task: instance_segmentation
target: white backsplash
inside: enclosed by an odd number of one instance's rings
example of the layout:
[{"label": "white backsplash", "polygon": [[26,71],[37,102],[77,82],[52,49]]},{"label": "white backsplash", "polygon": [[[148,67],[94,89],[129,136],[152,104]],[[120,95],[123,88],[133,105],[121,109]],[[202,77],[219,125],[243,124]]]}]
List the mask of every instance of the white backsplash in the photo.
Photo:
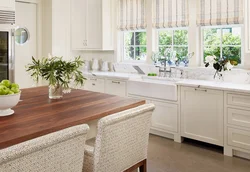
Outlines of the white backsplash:
[{"label": "white backsplash", "polygon": [[[206,80],[210,80],[212,81],[216,79],[214,79],[215,69],[211,68],[199,67],[187,67],[183,68],[173,69],[172,73],[172,77],[174,77],[181,78],[181,73],[179,69],[184,70],[182,78],[186,79]],[[250,71],[248,70],[234,68],[230,71],[225,71],[223,74],[223,78],[224,82],[236,83],[241,84],[250,84]],[[137,72],[132,66],[135,64],[124,64],[120,63],[118,64],[114,64],[116,72],[129,73],[137,73]],[[159,69],[153,65],[137,64],[146,74],[153,72],[158,74]]]}]

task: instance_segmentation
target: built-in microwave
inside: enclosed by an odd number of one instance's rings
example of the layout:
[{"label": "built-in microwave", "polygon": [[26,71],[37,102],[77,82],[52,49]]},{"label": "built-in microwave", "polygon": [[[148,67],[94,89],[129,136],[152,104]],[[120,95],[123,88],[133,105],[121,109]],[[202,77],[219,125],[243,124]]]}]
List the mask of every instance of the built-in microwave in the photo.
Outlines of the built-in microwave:
[{"label": "built-in microwave", "polygon": [[15,50],[14,52],[15,46],[14,29],[10,27],[8,27],[0,26],[0,83],[1,81],[2,80],[7,79],[13,82],[14,82],[15,76],[14,77],[15,61]]}]

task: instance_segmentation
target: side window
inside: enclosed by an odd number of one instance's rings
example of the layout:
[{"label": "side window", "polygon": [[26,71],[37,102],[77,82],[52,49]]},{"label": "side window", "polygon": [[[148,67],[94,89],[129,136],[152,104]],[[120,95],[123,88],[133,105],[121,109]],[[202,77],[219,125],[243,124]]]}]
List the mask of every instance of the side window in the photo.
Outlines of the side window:
[{"label": "side window", "polygon": [[123,60],[126,61],[145,61],[146,59],[147,50],[146,45],[147,41],[146,36],[146,32],[144,31],[132,31],[130,32],[124,32],[123,34],[124,38],[123,49]]}]

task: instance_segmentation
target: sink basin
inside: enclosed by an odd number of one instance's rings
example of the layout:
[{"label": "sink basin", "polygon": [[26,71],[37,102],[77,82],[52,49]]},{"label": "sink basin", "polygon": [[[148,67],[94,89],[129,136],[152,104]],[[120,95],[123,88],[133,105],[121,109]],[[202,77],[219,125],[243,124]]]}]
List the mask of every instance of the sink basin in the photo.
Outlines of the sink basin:
[{"label": "sink basin", "polygon": [[177,88],[176,81],[163,80],[147,78],[142,77],[144,78],[136,79],[132,79],[128,81],[128,94],[133,95],[141,96],[146,97],[154,98],[159,99],[173,101],[177,101]]}]

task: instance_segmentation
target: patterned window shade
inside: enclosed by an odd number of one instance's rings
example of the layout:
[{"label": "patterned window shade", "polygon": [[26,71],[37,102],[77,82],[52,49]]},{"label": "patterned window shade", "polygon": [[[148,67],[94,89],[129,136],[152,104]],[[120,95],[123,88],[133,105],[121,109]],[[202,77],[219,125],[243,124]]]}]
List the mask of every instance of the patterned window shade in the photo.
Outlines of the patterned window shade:
[{"label": "patterned window shade", "polygon": [[146,4],[146,0],[119,0],[119,6],[118,10],[119,16],[118,21],[119,19],[119,24],[118,28],[121,30],[132,30],[145,29],[146,27],[146,16],[145,12]]},{"label": "patterned window shade", "polygon": [[156,28],[165,28],[180,27],[184,27],[189,25],[189,19],[188,4],[188,0],[153,0],[153,26]]},{"label": "patterned window shade", "polygon": [[198,2],[197,23],[199,26],[218,25],[240,24],[244,23],[243,22],[243,0],[197,0]]}]

